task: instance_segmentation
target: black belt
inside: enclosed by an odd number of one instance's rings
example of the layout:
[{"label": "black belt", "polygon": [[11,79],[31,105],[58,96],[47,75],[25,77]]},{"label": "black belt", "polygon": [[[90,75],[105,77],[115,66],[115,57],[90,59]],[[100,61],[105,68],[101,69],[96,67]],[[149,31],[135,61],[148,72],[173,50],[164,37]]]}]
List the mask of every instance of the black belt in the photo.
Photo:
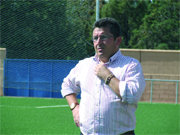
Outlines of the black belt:
[{"label": "black belt", "polygon": [[[122,135],[135,135],[134,130],[130,131],[129,131],[125,133],[121,134]],[[84,135],[82,133],[79,135]]]},{"label": "black belt", "polygon": [[125,133],[121,134],[122,135],[135,135],[134,130],[130,131],[129,131]]}]

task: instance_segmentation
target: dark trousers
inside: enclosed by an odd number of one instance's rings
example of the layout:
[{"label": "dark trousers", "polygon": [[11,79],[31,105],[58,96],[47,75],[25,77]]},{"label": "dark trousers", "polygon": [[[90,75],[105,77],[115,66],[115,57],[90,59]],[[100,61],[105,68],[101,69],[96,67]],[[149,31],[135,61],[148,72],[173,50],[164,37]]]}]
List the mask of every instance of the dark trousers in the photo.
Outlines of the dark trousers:
[{"label": "dark trousers", "polygon": [[[134,130],[133,131],[129,131],[125,133],[121,134],[122,135],[135,135]],[[83,135],[81,132],[80,135]]]},{"label": "dark trousers", "polygon": [[135,135],[134,130],[130,131],[129,131],[125,133],[121,134],[122,135]]}]

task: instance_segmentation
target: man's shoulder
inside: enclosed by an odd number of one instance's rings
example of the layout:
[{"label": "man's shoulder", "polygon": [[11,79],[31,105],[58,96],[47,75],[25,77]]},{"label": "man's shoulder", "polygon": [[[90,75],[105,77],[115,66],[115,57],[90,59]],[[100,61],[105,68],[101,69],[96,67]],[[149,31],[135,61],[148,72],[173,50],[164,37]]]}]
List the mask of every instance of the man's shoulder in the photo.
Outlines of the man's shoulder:
[{"label": "man's shoulder", "polygon": [[90,62],[94,60],[94,56],[90,56],[92,57],[88,57],[78,61],[80,62],[78,63],[83,63]]},{"label": "man's shoulder", "polygon": [[139,64],[140,63],[139,60],[133,57],[129,56],[122,55],[121,59],[118,60],[121,61],[122,63],[122,61],[126,63],[135,63]]},{"label": "man's shoulder", "polygon": [[83,65],[83,66],[87,65],[87,66],[94,61],[94,57],[92,56],[93,57],[88,57],[81,60],[79,60],[78,65]]}]

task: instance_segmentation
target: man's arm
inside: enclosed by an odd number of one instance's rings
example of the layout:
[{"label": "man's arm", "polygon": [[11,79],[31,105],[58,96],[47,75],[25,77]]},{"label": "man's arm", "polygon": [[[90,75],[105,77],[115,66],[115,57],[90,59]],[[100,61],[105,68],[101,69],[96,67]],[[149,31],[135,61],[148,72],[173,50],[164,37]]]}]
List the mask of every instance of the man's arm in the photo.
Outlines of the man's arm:
[{"label": "man's arm", "polygon": [[[127,71],[126,75],[126,79],[122,81],[115,77],[111,78],[109,83],[108,84],[113,91],[121,98],[122,102],[127,102],[131,104],[136,103],[139,101],[142,94],[144,90],[145,86],[145,81],[141,68],[141,66],[136,60],[132,62],[131,63]],[[101,63],[97,65],[95,70],[95,74],[106,82],[107,78],[112,74],[110,70],[108,68],[107,69],[103,63]]]},{"label": "man's arm", "polygon": [[110,80],[109,84],[108,84],[111,89],[121,98],[120,92],[119,89],[119,81],[120,83],[119,79],[118,79],[115,77],[114,77]]},{"label": "man's arm", "polygon": [[76,97],[76,95],[77,94],[73,93],[71,94],[70,94],[66,96],[65,97],[69,105],[70,107],[72,103],[78,103],[78,101]]},{"label": "man's arm", "polygon": [[[104,65],[105,64],[101,62],[99,65],[98,64],[95,70],[95,74],[99,77],[105,81],[106,81],[106,80],[108,77],[109,76],[113,73],[109,72],[111,71],[107,69]],[[110,88],[121,98],[120,92],[119,89],[119,82],[120,82],[118,78],[114,77],[112,78],[111,79],[108,85],[109,85]]]},{"label": "man's arm", "polygon": [[78,101],[76,97],[76,94],[74,93],[72,94],[70,94],[66,96],[65,97],[70,107],[73,105],[73,108],[71,108],[72,110],[74,121],[77,127],[79,127],[80,126],[79,121],[79,105]]},{"label": "man's arm", "polygon": [[66,98],[67,101],[69,105],[73,115],[74,121],[77,127],[78,126],[79,128],[79,104],[76,96],[77,96],[78,93],[80,93],[80,86],[78,80],[78,74],[80,70],[80,69],[77,64],[70,72],[66,78],[64,78],[62,85],[61,93],[64,98]]}]

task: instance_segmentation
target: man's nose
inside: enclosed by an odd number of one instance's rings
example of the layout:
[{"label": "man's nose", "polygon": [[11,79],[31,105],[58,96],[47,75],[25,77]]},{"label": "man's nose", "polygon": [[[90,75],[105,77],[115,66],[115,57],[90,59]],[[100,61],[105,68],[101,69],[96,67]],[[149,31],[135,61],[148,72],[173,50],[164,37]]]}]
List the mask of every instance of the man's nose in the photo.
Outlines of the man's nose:
[{"label": "man's nose", "polygon": [[97,42],[96,40],[97,44],[101,44],[102,42],[102,41],[101,37],[98,37]]}]

